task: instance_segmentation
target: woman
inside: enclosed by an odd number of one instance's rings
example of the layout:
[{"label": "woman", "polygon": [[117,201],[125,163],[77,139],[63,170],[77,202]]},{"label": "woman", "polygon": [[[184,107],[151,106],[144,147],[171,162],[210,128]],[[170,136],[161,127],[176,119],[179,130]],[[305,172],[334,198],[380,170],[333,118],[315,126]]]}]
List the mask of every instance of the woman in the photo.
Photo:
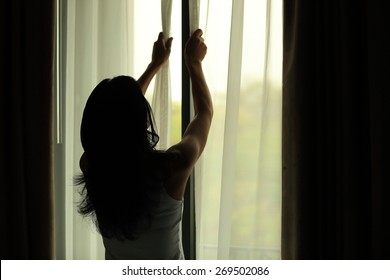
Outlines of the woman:
[{"label": "woman", "polygon": [[184,259],[181,240],[181,224],[184,194],[187,181],[198,159],[205,147],[213,114],[212,101],[202,68],[202,62],[207,52],[207,48],[202,37],[203,31],[198,28],[188,40],[184,52],[184,57],[191,80],[194,105],[194,117],[186,129],[180,142],[164,151],[156,150],[158,136],[155,130],[152,111],[144,95],[151,80],[170,56],[172,37],[165,42],[161,33],[154,44],[151,62],[144,73],[137,81],[128,76],[120,76],[101,81],[92,92],[85,106],[81,127],[81,140],[84,152],[80,160],[80,167],[83,173],[76,184],[82,185],[83,199],[79,206],[79,212],[85,216],[92,216],[103,239],[106,259]]}]

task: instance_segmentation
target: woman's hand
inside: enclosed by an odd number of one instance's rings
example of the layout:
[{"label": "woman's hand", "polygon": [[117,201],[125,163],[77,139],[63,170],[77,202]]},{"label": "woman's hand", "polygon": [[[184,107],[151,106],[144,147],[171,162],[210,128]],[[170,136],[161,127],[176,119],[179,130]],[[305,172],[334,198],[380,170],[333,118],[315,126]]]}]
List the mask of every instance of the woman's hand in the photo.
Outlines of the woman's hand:
[{"label": "woman's hand", "polygon": [[145,71],[138,80],[142,93],[145,94],[148,87],[155,74],[159,71],[160,67],[167,61],[170,55],[171,51],[171,47],[173,38],[171,36],[165,43],[164,40],[163,33],[160,31],[157,41],[154,43],[152,57],[152,62],[150,63]]},{"label": "woman's hand", "polygon": [[192,66],[201,64],[207,52],[207,47],[204,42],[204,40],[201,36],[203,35],[203,31],[201,29],[197,29],[188,40],[186,43],[184,54],[186,64],[189,68]]},{"label": "woman's hand", "polygon": [[154,67],[159,68],[167,61],[170,55],[173,38],[171,37],[165,42],[163,34],[163,32],[160,32],[158,36],[157,42],[156,40],[153,47],[152,60],[151,65]]}]

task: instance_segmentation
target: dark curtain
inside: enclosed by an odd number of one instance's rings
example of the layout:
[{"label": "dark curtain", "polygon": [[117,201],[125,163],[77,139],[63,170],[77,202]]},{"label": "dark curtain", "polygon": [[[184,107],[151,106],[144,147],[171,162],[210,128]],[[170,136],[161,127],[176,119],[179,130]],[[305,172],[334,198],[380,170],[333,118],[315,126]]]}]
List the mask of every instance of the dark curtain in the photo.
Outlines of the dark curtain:
[{"label": "dark curtain", "polygon": [[1,226],[0,235],[0,249],[1,259],[53,259],[52,160],[53,135],[52,130],[53,77],[54,31],[55,23],[54,0],[34,1],[3,0],[0,5],[0,24],[1,51],[0,64],[1,68],[0,79],[0,182],[1,189],[0,198],[0,222]]},{"label": "dark curtain", "polygon": [[389,138],[386,134],[390,127],[389,122],[390,116],[389,101],[390,57],[388,19],[385,1],[349,1],[331,0],[323,1],[301,0],[284,0],[283,124],[283,170],[282,259],[390,259],[390,223]]}]

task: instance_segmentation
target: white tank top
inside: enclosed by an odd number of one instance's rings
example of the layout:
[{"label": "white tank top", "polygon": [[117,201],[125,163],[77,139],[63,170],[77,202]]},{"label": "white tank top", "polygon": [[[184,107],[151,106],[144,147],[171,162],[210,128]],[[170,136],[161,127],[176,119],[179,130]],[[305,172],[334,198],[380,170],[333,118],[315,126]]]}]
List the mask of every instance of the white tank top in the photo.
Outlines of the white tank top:
[{"label": "white tank top", "polygon": [[138,235],[138,238],[134,240],[121,240],[114,238],[107,238],[103,237],[103,241],[105,248],[105,260],[131,260],[144,260],[148,259],[155,260],[179,260],[184,258],[181,235],[181,225],[183,209],[183,201],[173,199],[166,191],[164,187],[162,187],[159,206],[153,211],[151,225],[150,229]]}]

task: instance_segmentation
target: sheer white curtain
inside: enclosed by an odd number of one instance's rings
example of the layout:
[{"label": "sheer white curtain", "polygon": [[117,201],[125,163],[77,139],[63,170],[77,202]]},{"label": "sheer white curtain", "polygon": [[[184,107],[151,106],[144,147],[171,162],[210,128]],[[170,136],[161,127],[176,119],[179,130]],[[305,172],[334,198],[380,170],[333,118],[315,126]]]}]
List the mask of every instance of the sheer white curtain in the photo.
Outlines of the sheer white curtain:
[{"label": "sheer white curtain", "polygon": [[201,28],[205,31],[205,39],[208,46],[208,53],[204,63],[205,74],[212,94],[214,105],[214,118],[207,145],[201,160],[197,166],[195,179],[197,234],[197,259],[280,259],[281,205],[281,114],[282,32],[282,0],[235,0],[231,1],[201,0],[200,9]]},{"label": "sheer white curtain", "polygon": [[[167,149],[171,143],[171,113],[172,111],[171,106],[172,102],[171,91],[171,81],[169,61],[167,61],[156,75],[155,79],[154,92],[152,102],[152,110],[153,110],[160,140],[157,146],[158,149]],[[161,0],[161,11],[162,29],[164,36],[165,41],[170,37],[171,33],[172,0]]]},{"label": "sheer white curtain", "polygon": [[[65,228],[58,228],[58,236],[64,236],[64,252],[60,252],[61,258],[72,259],[104,259],[104,250],[100,236],[89,219],[83,218],[78,214],[76,206],[80,197],[73,185],[73,175],[80,173],[79,160],[83,152],[80,141],[80,127],[82,114],[87,98],[95,86],[104,78],[111,78],[118,75],[130,75],[137,79],[146,68],[151,59],[153,44],[161,30],[161,14],[169,16],[168,13],[160,13],[160,2],[153,0],[128,1],[124,0],[67,0],[62,14],[65,33],[61,35],[65,43],[63,47],[63,63],[61,71],[65,71],[64,87],[62,92],[65,108],[65,127],[63,143],[64,147],[64,157],[65,197],[60,199],[64,199],[65,209]],[[166,85],[167,74],[161,80],[160,85]],[[147,93],[150,101],[150,91],[153,91],[153,81]],[[170,96],[170,92],[164,89],[164,96]],[[159,108],[161,100],[157,100],[154,105]],[[170,27],[165,27],[168,35]],[[167,109],[165,115],[171,115]],[[157,111],[156,119],[161,115]]]}]

